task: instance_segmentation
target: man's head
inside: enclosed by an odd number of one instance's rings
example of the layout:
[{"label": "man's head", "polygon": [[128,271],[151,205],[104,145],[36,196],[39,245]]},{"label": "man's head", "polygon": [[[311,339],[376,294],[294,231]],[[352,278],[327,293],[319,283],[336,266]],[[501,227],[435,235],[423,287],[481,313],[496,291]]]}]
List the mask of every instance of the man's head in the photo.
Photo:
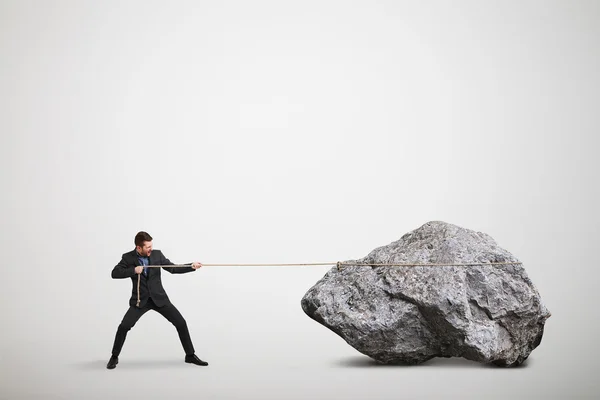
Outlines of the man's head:
[{"label": "man's head", "polygon": [[136,234],[134,241],[136,246],[136,250],[140,255],[149,257],[152,250],[152,238],[147,232],[141,231]]}]

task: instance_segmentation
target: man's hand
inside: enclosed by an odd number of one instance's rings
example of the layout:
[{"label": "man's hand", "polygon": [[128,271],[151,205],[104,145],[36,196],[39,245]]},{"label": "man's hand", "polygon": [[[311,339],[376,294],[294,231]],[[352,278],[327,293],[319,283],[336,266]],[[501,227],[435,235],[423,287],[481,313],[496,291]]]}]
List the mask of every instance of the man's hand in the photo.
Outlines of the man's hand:
[{"label": "man's hand", "polygon": [[143,266],[136,266],[135,269],[135,273],[137,274],[141,274],[143,271]]},{"label": "man's hand", "polygon": [[195,270],[199,269],[201,266],[202,268],[202,264],[198,262],[193,262],[191,266]]}]

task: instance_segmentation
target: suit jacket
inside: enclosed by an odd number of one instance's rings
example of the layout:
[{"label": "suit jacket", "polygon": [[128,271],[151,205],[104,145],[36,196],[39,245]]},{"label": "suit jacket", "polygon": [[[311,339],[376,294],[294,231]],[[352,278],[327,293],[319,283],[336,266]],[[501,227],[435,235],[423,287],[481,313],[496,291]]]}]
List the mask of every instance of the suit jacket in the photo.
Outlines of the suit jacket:
[{"label": "suit jacket", "polygon": [[[140,273],[140,309],[144,306],[150,296],[158,307],[171,303],[162,285],[161,278],[161,268],[173,274],[176,273],[184,273],[196,271],[191,266],[191,263],[187,263],[190,267],[174,267],[148,268],[148,276]],[[135,249],[131,251],[123,254],[121,260],[113,269],[111,275],[113,279],[131,278],[132,282],[132,294],[129,302],[130,306],[135,306],[137,302],[137,288],[138,274],[135,273],[135,266],[142,266]],[[149,257],[149,265],[175,265],[170,260],[166,258],[160,250],[153,249]]]}]

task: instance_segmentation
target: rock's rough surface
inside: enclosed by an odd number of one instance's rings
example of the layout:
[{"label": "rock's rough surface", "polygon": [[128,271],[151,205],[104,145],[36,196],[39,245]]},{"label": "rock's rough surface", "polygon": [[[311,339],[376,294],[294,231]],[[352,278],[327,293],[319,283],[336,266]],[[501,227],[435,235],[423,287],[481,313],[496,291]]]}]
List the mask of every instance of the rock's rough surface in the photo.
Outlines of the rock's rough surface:
[{"label": "rock's rough surface", "polygon": [[339,335],[357,350],[382,363],[420,363],[435,357],[462,357],[471,360],[505,366],[520,365],[541,342],[545,321],[551,316],[521,264],[503,265],[484,265],[494,262],[519,262],[510,252],[499,247],[490,235],[439,221],[431,221],[388,245],[376,249],[361,260],[348,260],[343,263],[483,263],[477,266],[345,266],[339,271],[335,266],[304,295],[301,305],[306,314]]}]

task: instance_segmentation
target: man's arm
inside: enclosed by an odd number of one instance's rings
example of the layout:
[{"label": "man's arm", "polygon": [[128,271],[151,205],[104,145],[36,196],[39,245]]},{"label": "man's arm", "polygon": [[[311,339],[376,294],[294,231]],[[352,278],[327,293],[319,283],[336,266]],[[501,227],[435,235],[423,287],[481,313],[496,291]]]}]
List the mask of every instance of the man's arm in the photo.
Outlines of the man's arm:
[{"label": "man's arm", "polygon": [[113,268],[111,275],[112,278],[115,279],[130,278],[136,274],[135,270],[135,266],[127,266],[125,261],[125,257],[122,257],[118,264]]},{"label": "man's arm", "polygon": [[[191,266],[192,263],[187,263],[184,265],[190,265],[189,267],[161,267],[165,270],[173,274],[176,273],[183,273],[192,272],[196,270]],[[161,251],[160,256],[160,265],[174,265],[174,263],[164,256],[164,255]]]}]

